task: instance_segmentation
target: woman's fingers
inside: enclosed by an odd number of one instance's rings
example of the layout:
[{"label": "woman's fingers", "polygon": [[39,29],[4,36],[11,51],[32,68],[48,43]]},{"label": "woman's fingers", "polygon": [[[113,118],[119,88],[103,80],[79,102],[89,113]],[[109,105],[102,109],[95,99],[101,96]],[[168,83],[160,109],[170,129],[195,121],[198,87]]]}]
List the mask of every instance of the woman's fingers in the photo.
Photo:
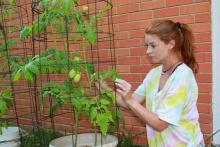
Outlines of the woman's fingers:
[{"label": "woman's fingers", "polygon": [[131,88],[130,82],[129,84],[127,81],[126,81],[122,79],[117,79],[115,80],[115,84],[117,88],[118,89],[116,89],[118,93],[119,93],[123,96],[125,96],[130,92]]},{"label": "woman's fingers", "polygon": [[123,86],[128,87],[130,88],[131,86],[128,82],[122,79],[117,79],[116,78],[115,83],[117,83]]},{"label": "woman's fingers", "polygon": [[119,83],[115,83],[116,86],[120,89],[124,91],[126,91],[126,87]]}]

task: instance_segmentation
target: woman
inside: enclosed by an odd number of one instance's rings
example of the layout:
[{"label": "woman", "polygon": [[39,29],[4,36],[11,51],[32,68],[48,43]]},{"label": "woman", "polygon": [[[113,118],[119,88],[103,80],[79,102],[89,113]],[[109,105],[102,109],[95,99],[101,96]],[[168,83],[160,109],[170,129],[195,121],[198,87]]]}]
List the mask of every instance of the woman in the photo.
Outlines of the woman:
[{"label": "woman", "polygon": [[[153,22],[146,28],[145,35],[146,53],[154,64],[159,65],[151,70],[147,75],[141,85],[132,93],[130,84],[124,80],[118,79],[115,81],[117,94],[117,103],[121,106],[130,109],[146,123],[148,141],[149,147],[193,147],[204,146],[203,140],[203,136],[200,130],[198,119],[199,117],[196,105],[198,94],[198,87],[194,76],[198,71],[198,65],[195,58],[194,53],[193,37],[191,29],[186,24],[180,23],[175,23],[170,20],[158,20]],[[101,87],[111,88],[103,82],[101,82]],[[141,106],[142,102],[146,102],[146,107]]]}]

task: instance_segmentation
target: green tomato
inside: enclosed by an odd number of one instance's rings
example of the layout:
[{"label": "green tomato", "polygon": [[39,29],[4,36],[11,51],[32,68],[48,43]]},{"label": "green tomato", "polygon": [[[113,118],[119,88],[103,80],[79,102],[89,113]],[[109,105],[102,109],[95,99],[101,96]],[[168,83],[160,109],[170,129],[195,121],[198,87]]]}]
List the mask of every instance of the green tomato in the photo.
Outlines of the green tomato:
[{"label": "green tomato", "polygon": [[88,6],[87,5],[83,5],[82,7],[82,11],[85,12],[89,11],[88,10]]},{"label": "green tomato", "polygon": [[74,58],[74,61],[79,62],[81,59],[82,58],[78,55],[77,54]]},{"label": "green tomato", "polygon": [[79,73],[77,74],[76,74],[73,80],[76,84],[77,83],[81,80],[81,74]]},{"label": "green tomato", "polygon": [[77,73],[76,72],[73,68],[72,70],[70,70],[69,74],[69,78],[71,78],[71,79],[75,77]]}]

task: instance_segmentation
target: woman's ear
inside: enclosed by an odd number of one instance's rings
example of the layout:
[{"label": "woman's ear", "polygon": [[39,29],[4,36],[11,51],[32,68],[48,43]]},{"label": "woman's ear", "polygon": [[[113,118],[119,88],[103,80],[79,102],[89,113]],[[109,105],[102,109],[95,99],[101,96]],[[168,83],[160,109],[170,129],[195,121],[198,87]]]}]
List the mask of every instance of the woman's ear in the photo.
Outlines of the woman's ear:
[{"label": "woman's ear", "polygon": [[174,48],[175,46],[175,40],[170,40],[168,44],[168,49],[170,50]]}]

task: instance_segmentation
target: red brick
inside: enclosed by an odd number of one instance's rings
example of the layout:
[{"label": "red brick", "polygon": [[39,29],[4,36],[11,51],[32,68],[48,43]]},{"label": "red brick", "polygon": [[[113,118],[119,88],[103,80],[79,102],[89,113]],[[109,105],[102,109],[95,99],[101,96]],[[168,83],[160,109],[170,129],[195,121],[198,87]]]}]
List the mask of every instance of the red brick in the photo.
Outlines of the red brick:
[{"label": "red brick", "polygon": [[197,23],[195,24],[190,24],[188,25],[192,28],[193,32],[210,32],[211,28],[211,27],[210,23]]},{"label": "red brick", "polygon": [[152,0],[154,1],[149,1],[141,3],[140,7],[141,5],[141,10],[152,10],[160,8],[163,8],[165,5],[165,1],[163,0]]},{"label": "red brick", "polygon": [[141,20],[146,20],[152,18],[152,11],[142,11],[140,12],[130,13],[129,15],[129,19],[130,21]]},{"label": "red brick", "polygon": [[206,12],[210,11],[210,4],[208,3],[202,3],[200,4],[199,2],[198,4],[190,5],[188,5],[180,7],[180,14],[191,14],[195,13]]},{"label": "red brick", "polygon": [[197,53],[196,56],[197,61],[201,63],[204,62],[211,62],[212,60],[212,55],[209,51],[208,53]]},{"label": "red brick", "polygon": [[125,23],[123,22],[128,22],[128,15],[126,14],[122,15],[119,15],[113,16],[113,22],[116,23],[123,23],[121,22]]},{"label": "red brick", "polygon": [[146,54],[146,49],[145,48],[137,47],[138,48],[134,47],[136,48],[131,48],[130,50],[130,54],[131,56],[135,55],[142,56]]},{"label": "red brick", "polygon": [[194,23],[194,16],[192,15],[183,15],[179,16],[174,16],[169,18],[171,19],[175,22],[179,22],[189,24]]},{"label": "red brick", "polygon": [[211,86],[213,86],[209,83],[199,83],[198,86],[199,88],[199,92],[211,92],[211,88],[212,90]]},{"label": "red brick", "polygon": [[212,67],[211,63],[199,63],[199,73],[211,73],[212,72],[211,68],[212,69],[211,65]]},{"label": "red brick", "polygon": [[129,22],[127,23],[119,24],[119,31],[127,30],[131,31],[129,30],[136,30],[141,28],[141,26],[140,22]]},{"label": "red brick", "polygon": [[133,38],[143,38],[144,40],[145,33],[144,29],[139,29],[141,30],[130,31],[130,36],[131,40]]},{"label": "red brick", "polygon": [[141,78],[140,74],[121,74],[121,78],[129,82],[132,82],[141,81]]},{"label": "red brick", "polygon": [[210,2],[210,0],[194,0],[194,2]]},{"label": "red brick", "polygon": [[193,3],[193,0],[177,0],[179,1],[175,0],[166,0],[166,5],[170,7],[171,6],[178,6],[182,5],[189,4]]},{"label": "red brick", "polygon": [[212,119],[211,115],[207,114],[200,113],[199,116],[199,122],[205,124],[211,124],[212,123]]},{"label": "red brick", "polygon": [[132,39],[130,40],[122,40],[117,42],[120,44],[118,44],[120,48],[131,47],[141,46],[140,45],[140,40],[138,39]]},{"label": "red brick", "polygon": [[28,99],[16,99],[16,105],[22,105],[27,106],[31,104],[30,100]]},{"label": "red brick", "polygon": [[129,50],[127,49],[117,49],[115,50],[115,54],[118,58],[118,56],[129,56],[130,54]]},{"label": "red brick", "polygon": [[116,67],[116,71],[122,73],[129,73],[130,71],[130,65],[117,65]]},{"label": "red brick", "polygon": [[139,4],[134,4],[130,5],[122,6],[118,7],[118,11],[117,12],[118,14],[129,13],[139,11],[140,10],[139,6],[140,8]]},{"label": "red brick", "polygon": [[[147,137],[142,135],[140,136],[136,138],[135,137],[133,141],[138,144],[143,145],[144,145],[148,146],[147,141]],[[145,128],[145,130],[146,130],[146,129]]]},{"label": "red brick", "polygon": [[201,114],[202,113],[210,114],[212,110],[211,109],[211,105],[207,104],[198,104],[198,110]]},{"label": "red brick", "polygon": [[200,127],[202,131],[202,133],[207,134],[211,133],[212,132],[212,128],[210,124],[201,124]]},{"label": "red brick", "polygon": [[113,7],[112,11],[112,15],[114,15],[118,14],[117,11],[118,11],[118,7]]},{"label": "red brick", "polygon": [[135,113],[131,111],[123,108],[120,108],[123,115],[124,116],[131,116],[129,117],[133,116],[137,116],[134,114]]},{"label": "red brick", "polygon": [[130,67],[132,73],[144,73],[148,72],[151,68],[152,67],[141,65],[134,65]]},{"label": "red brick", "polygon": [[28,125],[32,125],[32,120],[31,119],[19,118],[19,122],[18,120],[19,124]]},{"label": "red brick", "polygon": [[141,62],[139,63],[144,64],[146,65],[147,64],[151,64],[150,58],[146,55],[141,57]]},{"label": "red brick", "polygon": [[124,39],[124,40],[129,38],[129,32],[125,31],[121,32],[123,31],[119,32],[116,32],[115,35],[115,39],[118,40]]},{"label": "red brick", "polygon": [[207,42],[211,42],[211,34],[209,33],[198,33],[194,35],[195,39],[195,43],[198,43],[203,42],[201,43]]},{"label": "red brick", "polygon": [[139,64],[140,62],[140,58],[138,57],[125,57],[121,58],[118,58],[118,64],[128,64],[126,65],[135,64]]},{"label": "red brick", "polygon": [[202,43],[200,44],[195,44],[196,49],[194,50],[197,52],[210,52],[211,50],[211,44],[209,43]]},{"label": "red brick", "polygon": [[195,17],[195,21],[196,23],[209,22],[211,21],[211,17],[210,13],[203,13],[201,14],[196,14]]},{"label": "red brick", "polygon": [[128,4],[128,0],[114,0],[110,1],[114,4],[114,6],[127,5]]},{"label": "red brick", "polygon": [[211,83],[212,81],[212,75],[210,74],[199,74],[196,76],[197,82],[206,83]]},{"label": "red brick", "polygon": [[173,8],[168,8],[156,10],[153,12],[153,17],[157,18],[162,17],[167,17],[179,15],[179,8],[175,8],[177,7]]},{"label": "red brick", "polygon": [[131,125],[134,126],[143,126],[144,128],[145,124],[144,122],[139,119],[141,118],[135,117],[130,117],[124,116],[123,118],[125,122],[125,124]]},{"label": "red brick", "polygon": [[198,102],[199,103],[208,103],[206,104],[211,103],[212,100],[211,95],[212,94],[204,93],[199,93]]}]

